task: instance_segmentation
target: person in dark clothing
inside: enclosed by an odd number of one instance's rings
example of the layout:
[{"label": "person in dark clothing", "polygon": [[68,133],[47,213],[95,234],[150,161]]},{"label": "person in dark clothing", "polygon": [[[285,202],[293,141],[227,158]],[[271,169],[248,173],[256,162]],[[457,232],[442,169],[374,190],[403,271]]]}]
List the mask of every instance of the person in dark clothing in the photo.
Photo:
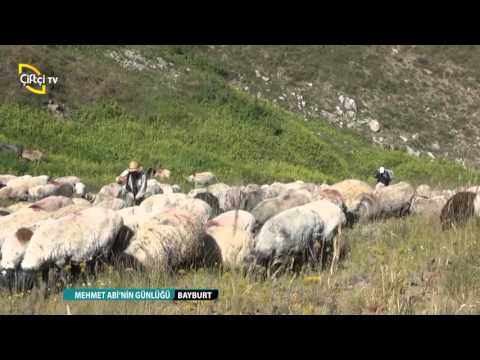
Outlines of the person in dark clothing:
[{"label": "person in dark clothing", "polygon": [[128,206],[139,205],[145,198],[147,190],[147,174],[144,172],[142,167],[135,160],[129,163],[129,168],[122,172],[119,177],[116,178],[118,184],[124,185],[123,193]]},{"label": "person in dark clothing", "polygon": [[387,186],[389,185],[393,178],[393,173],[391,170],[387,169],[385,169],[382,165],[377,171],[375,177],[377,181],[377,183],[381,183]]}]

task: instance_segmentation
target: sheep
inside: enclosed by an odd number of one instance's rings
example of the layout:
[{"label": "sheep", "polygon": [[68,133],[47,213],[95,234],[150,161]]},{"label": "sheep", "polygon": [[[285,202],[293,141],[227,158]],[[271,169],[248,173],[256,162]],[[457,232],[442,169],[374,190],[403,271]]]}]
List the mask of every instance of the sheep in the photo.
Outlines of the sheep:
[{"label": "sheep", "polygon": [[256,230],[262,226],[265,222],[274,216],[287,209],[302,205],[312,201],[312,196],[309,192],[304,190],[298,191],[289,191],[275,198],[263,200],[252,210],[252,214],[256,221]]},{"label": "sheep", "polygon": [[19,266],[22,259],[25,253],[29,241],[33,235],[33,229],[25,227],[21,227],[18,229],[5,239],[1,249],[2,257],[0,263],[0,268],[3,270],[15,270]]},{"label": "sheep", "polygon": [[28,197],[28,190],[33,187],[40,185],[46,185],[49,179],[49,177],[45,175],[41,176],[33,177],[29,175],[24,175],[26,176],[17,177],[10,180],[5,184],[7,185],[0,190],[0,199],[17,199],[26,200]]},{"label": "sheep", "polygon": [[216,184],[212,184],[207,187],[206,190],[211,193],[217,197],[218,197],[219,194],[224,192],[230,188],[231,187],[223,183],[214,183]]},{"label": "sheep", "polygon": [[245,193],[251,192],[258,191],[262,188],[259,185],[255,184],[249,184],[243,187],[242,186],[242,191],[247,192]]},{"label": "sheep", "polygon": [[49,184],[34,186],[28,190],[29,200],[34,201],[40,200],[47,197],[55,195],[59,195],[68,197],[72,197],[74,191],[74,187],[69,183],[47,183]]},{"label": "sheep", "polygon": [[141,223],[135,236],[126,249],[125,254],[131,256],[142,265],[145,267],[159,267],[165,271],[171,271],[181,268],[186,268],[200,263],[205,253],[205,248],[203,235],[203,228],[195,217],[185,211],[174,209],[154,214],[145,221]]},{"label": "sheep", "polygon": [[188,212],[192,216],[200,222],[202,228],[212,216],[212,209],[207,202],[199,199],[186,199],[177,204],[174,210],[184,211]]},{"label": "sheep", "polygon": [[480,198],[477,193],[469,192],[460,192],[449,198],[441,211],[440,218],[443,232],[444,231],[457,225],[462,225],[475,215],[480,216]]},{"label": "sheep", "polygon": [[265,192],[261,189],[257,189],[259,190],[252,190],[248,191],[244,190],[244,194],[240,208],[241,209],[250,212],[259,204],[264,200],[266,199]]},{"label": "sheep", "polygon": [[324,225],[317,211],[300,206],[283,211],[269,219],[262,227],[255,240],[255,245],[251,255],[247,260],[250,264],[253,261],[258,264],[266,266],[270,265],[274,267],[279,266],[274,275],[285,265],[289,262],[295,267],[301,266],[310,259],[317,260],[315,248],[315,243],[321,239]]},{"label": "sheep", "polygon": [[432,196],[432,192],[431,187],[425,184],[421,184],[423,185],[419,185],[416,190],[416,195],[422,197],[426,198],[430,198]]},{"label": "sheep", "polygon": [[232,226],[216,226],[208,229],[205,235],[204,242],[212,244],[210,248],[211,253],[207,256],[211,258],[216,259],[226,268],[236,268],[248,263],[247,260],[254,248],[254,239],[251,232]]},{"label": "sheep", "polygon": [[0,189],[0,199],[7,200],[5,199],[10,199],[27,200],[28,195],[27,193],[28,189],[20,188],[14,189],[16,188],[5,186],[1,188]]},{"label": "sheep", "polygon": [[123,188],[120,184],[114,183],[109,183],[111,184],[104,185],[100,190],[96,196],[95,195],[94,205],[96,205],[106,200],[113,198],[121,198],[122,194]]},{"label": "sheep", "polygon": [[83,198],[85,197],[87,192],[86,189],[86,185],[80,182],[79,182],[74,185],[74,189],[75,195],[79,196],[79,197]]},{"label": "sheep", "polygon": [[341,193],[338,191],[334,189],[316,189],[312,194],[312,201],[321,200],[325,199],[328,200],[337,205],[341,208],[346,208],[345,200]]},{"label": "sheep", "polygon": [[352,205],[353,200],[358,196],[363,193],[369,193],[373,192],[372,187],[368,184],[362,181],[353,179],[349,179],[337,183],[329,187],[330,189],[337,190],[343,197],[345,201],[346,206],[350,209]]},{"label": "sheep", "polygon": [[381,211],[381,206],[380,201],[377,196],[372,193],[363,193],[358,195],[352,202],[352,207],[351,211],[354,217],[354,221],[357,222],[363,223],[377,219],[380,215]]},{"label": "sheep", "polygon": [[444,207],[448,200],[448,198],[444,196],[437,196],[429,198],[423,197],[417,195],[412,202],[411,213],[416,215],[420,214],[430,216],[439,216],[443,207]]},{"label": "sheep", "polygon": [[172,184],[172,189],[173,193],[181,193],[181,188],[178,184],[174,184],[173,186]]},{"label": "sheep", "polygon": [[147,197],[153,195],[165,193],[164,188],[164,184],[159,183],[156,179],[148,179],[147,182],[146,193],[145,197]]},{"label": "sheep", "polygon": [[57,210],[52,212],[50,218],[53,219],[58,219],[64,216],[81,211],[87,208],[91,207],[91,204],[79,203],[81,204],[73,204],[62,207]]},{"label": "sheep", "polygon": [[18,177],[17,177],[11,180],[5,184],[9,187],[17,188],[16,187],[29,189],[29,188],[40,185],[45,185],[47,184],[49,180],[49,176],[45,175],[32,177],[31,175],[26,175]]},{"label": "sheep", "polygon": [[[195,188],[190,191],[185,195],[189,198],[193,198],[197,195],[201,193],[207,192],[209,190],[206,188]],[[214,194],[218,199],[218,194]]]},{"label": "sheep", "polygon": [[187,195],[179,193],[175,193],[173,194],[162,194],[154,195],[144,200],[140,205],[143,211],[147,213],[169,208],[177,205],[184,200],[187,199]]},{"label": "sheep", "polygon": [[6,209],[12,213],[27,207],[32,205],[31,204],[31,203],[24,201],[20,201],[22,202],[15,203],[7,207],[8,208]]},{"label": "sheep", "polygon": [[208,192],[205,192],[197,194],[197,195],[193,198],[205,201],[211,208],[212,210],[211,217],[214,217],[220,214],[221,212],[220,210],[218,198],[213,195],[212,193]]},{"label": "sheep", "polygon": [[223,227],[233,227],[233,228],[248,232],[252,232],[255,224],[255,219],[253,215],[245,211],[241,210],[231,210],[220,215],[208,221],[206,224],[207,231],[210,231],[211,228],[220,226]]},{"label": "sheep", "polygon": [[122,199],[118,198],[108,198],[98,203],[94,203],[94,206],[113,210],[119,210],[127,206],[126,202]]},{"label": "sheep", "polygon": [[317,212],[321,219],[323,224],[322,239],[322,255],[325,245],[331,247],[333,250],[333,257],[330,271],[332,272],[338,261],[343,254],[345,249],[344,244],[339,244],[339,234],[341,234],[342,229],[347,223],[348,217],[347,219],[346,209],[333,203],[329,200],[324,199],[305,204],[301,207],[311,209]]},{"label": "sheep", "polygon": [[405,182],[401,182],[399,183],[376,190],[375,189],[374,195],[380,200],[381,216],[385,218],[393,216],[403,216],[409,213],[412,202],[415,195],[415,191],[411,185]]},{"label": "sheep", "polygon": [[42,211],[52,212],[57,210],[63,207],[68,205],[72,205],[73,203],[72,199],[62,196],[50,196],[48,197],[36,202],[29,206],[29,208],[33,209],[44,210]]},{"label": "sheep", "polygon": [[231,187],[219,195],[219,205],[222,212],[224,212],[241,208],[243,200],[245,195],[242,191],[240,187]]},{"label": "sheep", "polygon": [[0,250],[3,244],[3,243],[7,237],[16,231],[21,227],[29,227],[42,220],[44,220],[50,217],[51,213],[41,210],[29,208],[24,208],[8,215],[0,218]]},{"label": "sheep", "polygon": [[213,184],[217,182],[216,176],[213,173],[209,172],[203,172],[199,173],[195,173],[191,175],[187,178],[188,183],[193,183],[195,187],[204,187]]},{"label": "sheep", "polygon": [[37,228],[29,241],[19,268],[19,272],[24,274],[25,278],[32,279],[36,271],[48,272],[51,267],[61,269],[66,265],[77,266],[84,262],[94,263],[97,259],[108,256],[118,233],[123,225],[122,217],[112,210],[96,207],[92,207],[54,220],[45,221]]},{"label": "sheep", "polygon": [[62,177],[56,178],[55,177],[54,182],[59,183],[67,183],[72,185],[73,186],[77,185],[76,184],[81,182],[80,178],[79,178],[75,176],[64,176],[66,177]]},{"label": "sheep", "polygon": [[18,177],[17,176],[8,174],[3,174],[5,175],[0,175],[0,184],[6,186],[9,181],[14,179]]},{"label": "sheep", "polygon": [[2,208],[0,208],[0,216],[6,216],[10,214],[11,212],[9,210]]},{"label": "sheep", "polygon": [[163,180],[164,179],[169,179],[171,174],[170,170],[166,169],[159,168],[155,171],[154,176],[154,177],[158,177],[158,178]]},{"label": "sheep", "polygon": [[93,205],[87,200],[82,198],[74,198],[76,197],[72,198],[72,202],[77,205],[84,205],[89,206]]}]

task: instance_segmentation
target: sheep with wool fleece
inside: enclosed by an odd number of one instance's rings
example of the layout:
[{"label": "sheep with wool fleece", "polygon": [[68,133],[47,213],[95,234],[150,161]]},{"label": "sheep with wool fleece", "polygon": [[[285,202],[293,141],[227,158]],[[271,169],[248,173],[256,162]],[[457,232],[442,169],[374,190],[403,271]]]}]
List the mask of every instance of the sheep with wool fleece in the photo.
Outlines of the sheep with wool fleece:
[{"label": "sheep with wool fleece", "polygon": [[72,197],[74,190],[74,186],[68,183],[49,183],[45,185],[39,185],[28,189],[28,193],[29,199],[35,201],[43,199],[50,196],[55,196],[55,195],[68,197]]},{"label": "sheep with wool fleece", "polygon": [[253,215],[246,211],[242,210],[232,210],[219,215],[208,221],[206,225],[207,233],[211,229],[215,227],[221,227],[230,226],[237,229],[248,232],[252,232],[255,224],[255,219]]},{"label": "sheep with wool fleece", "polygon": [[0,218],[0,248],[2,247],[3,243],[8,236],[16,232],[19,228],[24,227],[29,227],[42,220],[44,220],[50,217],[51,213],[41,210],[37,210],[29,208],[25,208],[15,212],[11,214]]},{"label": "sheep with wool fleece", "polygon": [[30,240],[21,265],[21,269],[27,271],[38,270],[45,265],[52,263],[59,267],[63,267],[68,260],[76,264],[91,260],[95,257],[102,255],[107,256],[123,224],[123,218],[113,210],[97,207],[93,207],[73,213],[55,220],[44,222],[35,232]]},{"label": "sheep with wool fleece", "polygon": [[172,209],[155,213],[139,225],[137,232],[124,253],[133,257],[144,266],[157,266],[166,271],[190,266],[195,264],[197,260],[201,260],[202,254],[205,249],[202,240],[203,228],[193,216],[184,210]]},{"label": "sheep with wool fleece", "polygon": [[251,253],[254,247],[254,239],[251,232],[232,226],[216,226],[208,229],[205,235],[205,243],[209,242],[214,244],[211,251],[213,254],[209,255],[220,260],[222,265],[228,268],[235,268],[247,263],[246,260]]},{"label": "sheep with wool fleece", "polygon": [[140,205],[141,210],[146,213],[150,212],[154,212],[170,208],[175,207],[180,203],[186,199],[188,195],[180,193],[174,193],[172,194],[162,194],[154,195],[144,200]]},{"label": "sheep with wool fleece", "polygon": [[29,206],[29,208],[34,209],[42,210],[44,211],[51,212],[56,211],[61,208],[69,205],[73,205],[73,203],[72,199],[67,197],[61,196],[50,196],[48,197],[43,199],[36,202]]}]

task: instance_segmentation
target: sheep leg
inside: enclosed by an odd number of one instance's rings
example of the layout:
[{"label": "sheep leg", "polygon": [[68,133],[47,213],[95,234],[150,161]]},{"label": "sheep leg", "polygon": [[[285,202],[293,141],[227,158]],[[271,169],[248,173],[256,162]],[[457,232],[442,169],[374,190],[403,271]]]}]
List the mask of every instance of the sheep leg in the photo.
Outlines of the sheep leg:
[{"label": "sheep leg", "polygon": [[331,266],[330,270],[330,274],[333,275],[337,266],[339,259],[340,252],[339,245],[339,238],[341,235],[342,230],[341,229],[341,225],[338,229],[338,233],[335,236],[333,240],[333,253]]}]

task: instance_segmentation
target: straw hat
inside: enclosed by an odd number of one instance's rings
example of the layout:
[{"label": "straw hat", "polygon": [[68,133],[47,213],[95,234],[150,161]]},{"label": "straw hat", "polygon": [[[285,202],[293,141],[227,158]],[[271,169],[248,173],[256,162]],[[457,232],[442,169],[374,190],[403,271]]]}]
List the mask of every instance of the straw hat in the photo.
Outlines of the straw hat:
[{"label": "straw hat", "polygon": [[139,164],[137,161],[132,161],[129,163],[128,170],[130,172],[134,172],[141,171],[143,169]]}]

